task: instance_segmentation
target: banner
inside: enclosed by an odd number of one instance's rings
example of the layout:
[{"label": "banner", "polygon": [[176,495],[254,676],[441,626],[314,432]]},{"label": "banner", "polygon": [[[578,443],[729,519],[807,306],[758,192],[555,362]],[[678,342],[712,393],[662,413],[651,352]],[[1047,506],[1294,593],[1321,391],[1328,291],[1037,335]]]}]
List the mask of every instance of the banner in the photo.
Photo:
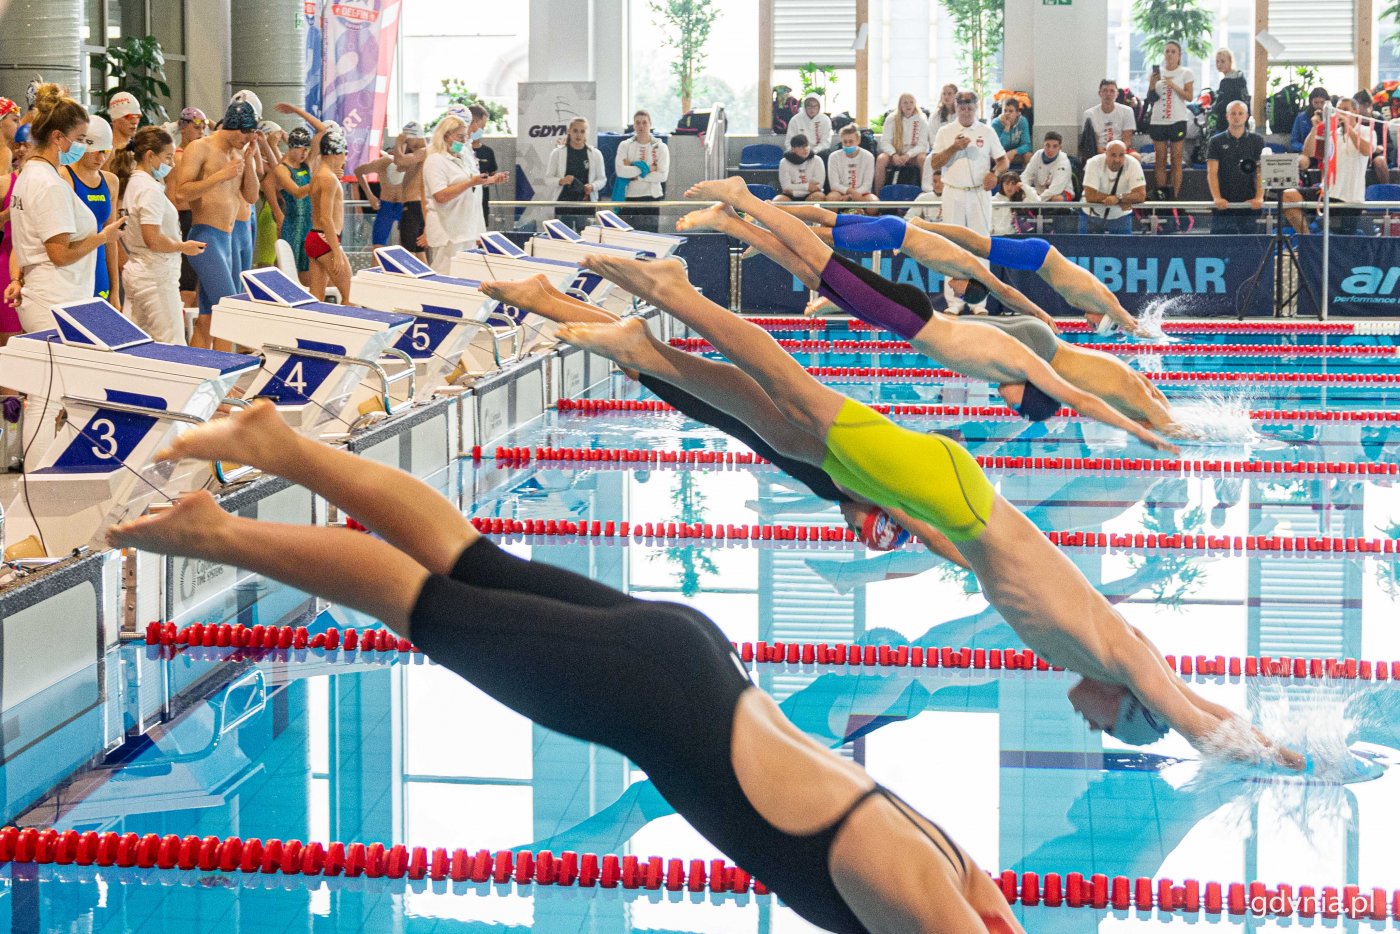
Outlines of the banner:
[{"label": "banner", "polygon": [[[307,0],[307,7],[319,2],[321,39],[318,52],[309,52],[308,60],[319,54],[321,63],[320,100],[320,118],[340,123],[346,132],[348,147],[347,170],[378,157],[384,132],[389,83],[399,30],[400,0]],[[311,83],[308,79],[308,112],[317,113],[311,106]],[[308,29],[308,43],[314,30]]]},{"label": "banner", "polygon": [[[1392,316],[1400,314],[1400,240],[1384,237],[1334,235],[1330,237],[1329,280],[1326,284],[1330,297],[1329,315]],[[1298,250],[1302,279],[1298,299],[1298,314],[1303,315],[1318,315],[1322,284],[1322,254],[1325,241],[1321,236],[1300,237]]]},{"label": "banner", "polygon": [[[1272,315],[1273,289],[1273,261],[1264,262],[1271,240],[1262,236],[1174,236],[1052,235],[1045,238],[1069,260],[1088,270],[1114,293],[1127,311],[1135,315],[1166,300],[1167,315],[1237,315],[1245,302],[1244,315]],[[745,310],[799,313],[808,301],[808,292],[799,281],[766,258],[759,256],[744,261],[742,273],[742,303]],[[882,254],[879,274],[894,282],[915,285],[932,295],[934,307],[941,310],[943,277],[902,254]],[[994,268],[993,273],[1055,316],[1077,316],[1037,273]],[[871,255],[853,257],[870,267]],[[1262,267],[1263,271],[1252,291],[1251,282]]]},{"label": "banner", "polygon": [[543,180],[550,153],[565,140],[568,122],[577,117],[588,119],[590,126],[590,145],[596,145],[596,82],[520,82],[517,115],[516,182],[516,200],[552,200],[554,192]]},{"label": "banner", "polygon": [[322,25],[324,0],[303,0],[303,14],[306,33],[305,63],[306,69],[304,82],[305,92],[305,110],[318,119],[322,116],[322,90],[324,57],[323,52],[324,35]]}]

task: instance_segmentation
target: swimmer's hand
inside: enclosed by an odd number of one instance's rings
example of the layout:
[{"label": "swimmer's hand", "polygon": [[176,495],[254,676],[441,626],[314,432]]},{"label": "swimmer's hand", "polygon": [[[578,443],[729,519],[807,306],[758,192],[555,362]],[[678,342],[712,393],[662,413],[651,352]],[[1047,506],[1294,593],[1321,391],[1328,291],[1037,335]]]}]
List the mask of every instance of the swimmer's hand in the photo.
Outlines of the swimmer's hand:
[{"label": "swimmer's hand", "polygon": [[1173,454],[1179,454],[1180,450],[1178,446],[1170,441],[1161,437],[1146,427],[1137,426],[1133,433],[1140,440],[1155,450]]},{"label": "swimmer's hand", "polygon": [[205,249],[208,244],[198,241],[183,241],[178,252],[186,256],[196,256],[201,254]]}]

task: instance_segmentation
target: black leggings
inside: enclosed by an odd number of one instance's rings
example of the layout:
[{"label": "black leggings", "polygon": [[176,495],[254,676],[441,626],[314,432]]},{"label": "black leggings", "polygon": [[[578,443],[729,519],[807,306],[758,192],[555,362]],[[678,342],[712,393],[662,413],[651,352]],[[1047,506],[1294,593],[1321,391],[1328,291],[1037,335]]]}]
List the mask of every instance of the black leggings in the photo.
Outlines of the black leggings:
[{"label": "black leggings", "polygon": [[753,451],[808,487],[815,495],[825,500],[840,504],[853,502],[852,498],[840,489],[828,474],[819,467],[788,457],[776,451],[754,430],[736,418],[717,409],[680,388],[644,373],[638,377],[639,383],[661,399],[688,417],[718,429],[743,443]]}]

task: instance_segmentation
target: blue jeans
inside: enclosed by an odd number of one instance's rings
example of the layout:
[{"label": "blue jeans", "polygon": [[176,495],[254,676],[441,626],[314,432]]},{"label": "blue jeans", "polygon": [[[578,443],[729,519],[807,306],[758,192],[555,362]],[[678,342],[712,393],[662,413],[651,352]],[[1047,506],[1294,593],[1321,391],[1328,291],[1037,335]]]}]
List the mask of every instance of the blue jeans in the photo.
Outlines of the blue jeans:
[{"label": "blue jeans", "polygon": [[1125,214],[1118,218],[1110,220],[1099,217],[1093,217],[1081,212],[1079,219],[1078,234],[1100,234],[1131,235],[1133,214]]}]

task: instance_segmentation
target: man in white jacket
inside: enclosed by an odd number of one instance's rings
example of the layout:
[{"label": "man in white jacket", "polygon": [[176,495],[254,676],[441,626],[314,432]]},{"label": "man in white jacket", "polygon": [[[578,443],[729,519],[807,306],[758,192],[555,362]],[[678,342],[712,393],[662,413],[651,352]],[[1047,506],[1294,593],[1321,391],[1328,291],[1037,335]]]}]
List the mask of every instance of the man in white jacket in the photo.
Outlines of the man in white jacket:
[{"label": "man in white jacket", "polygon": [[[619,145],[615,161],[615,176],[627,180],[625,198],[626,202],[656,202],[664,199],[663,183],[667,180],[669,169],[669,148],[651,135],[651,114],[645,110],[638,110],[634,115],[634,136]],[[632,218],[631,223],[640,230],[658,231],[659,208],[632,208],[624,212]]]},{"label": "man in white jacket", "polygon": [[827,178],[830,190],[826,200],[856,202],[878,202],[878,198],[872,191],[875,172],[875,161],[873,155],[859,145],[860,133],[853,123],[842,128],[840,135],[841,148],[831,153],[828,159]]},{"label": "man in white jacket", "polygon": [[[585,118],[579,117],[569,123],[565,142],[550,153],[544,180],[546,193],[552,189],[552,201],[593,202],[598,200],[600,191],[606,186],[605,160],[600,151],[588,142],[589,123]],[[593,209],[559,208],[555,211],[560,218],[570,222],[574,219],[591,215]]]},{"label": "man in white jacket", "polygon": [[787,147],[791,150],[793,138],[800,134],[806,137],[813,153],[823,157],[833,149],[836,143],[830,117],[821,111],[821,99],[816,94],[808,94],[804,100],[802,110],[790,118],[786,138]]},{"label": "man in white jacket", "polygon": [[1055,131],[1049,131],[1045,134],[1043,147],[1032,155],[1021,175],[1022,182],[1038,196],[1036,200],[1044,202],[1065,202],[1074,200],[1073,171],[1069,158],[1062,148],[1063,140],[1061,134]]},{"label": "man in white jacket", "polygon": [[826,166],[820,157],[812,153],[808,139],[800,133],[792,138],[792,148],[784,154],[778,169],[780,191],[774,201],[804,201],[810,198],[821,200],[826,177]]}]

